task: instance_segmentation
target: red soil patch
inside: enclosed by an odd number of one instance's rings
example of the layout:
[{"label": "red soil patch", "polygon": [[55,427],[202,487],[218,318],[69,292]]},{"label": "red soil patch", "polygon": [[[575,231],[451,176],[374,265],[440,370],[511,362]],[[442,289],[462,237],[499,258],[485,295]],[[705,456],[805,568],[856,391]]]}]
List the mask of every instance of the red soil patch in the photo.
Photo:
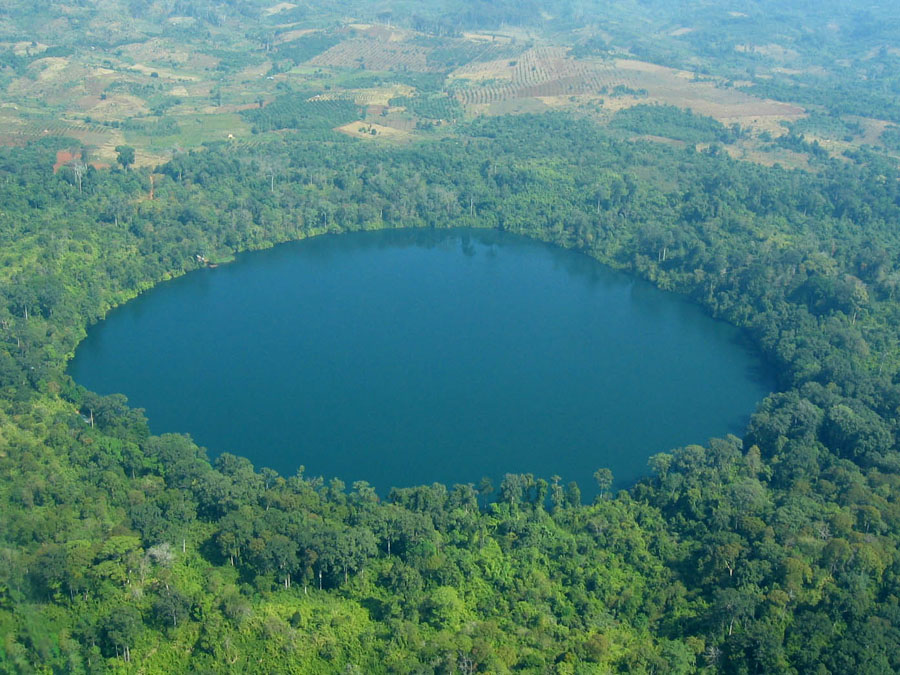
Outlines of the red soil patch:
[{"label": "red soil patch", "polygon": [[61,150],[56,153],[56,162],[53,166],[54,173],[57,173],[60,168],[66,164],[76,159],[76,155],[68,150]]}]

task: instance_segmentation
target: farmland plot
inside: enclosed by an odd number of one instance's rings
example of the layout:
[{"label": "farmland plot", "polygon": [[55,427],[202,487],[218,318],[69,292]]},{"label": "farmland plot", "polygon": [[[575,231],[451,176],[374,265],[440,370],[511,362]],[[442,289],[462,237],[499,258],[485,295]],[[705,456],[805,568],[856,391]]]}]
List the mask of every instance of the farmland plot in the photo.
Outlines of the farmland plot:
[{"label": "farmland plot", "polygon": [[353,89],[337,92],[333,91],[320,94],[310,98],[309,102],[337,100],[350,100],[360,106],[387,106],[392,98],[410,96],[414,93],[414,89],[406,85],[396,84],[391,86],[382,87]]},{"label": "farmland plot", "polygon": [[539,47],[525,52],[513,60],[497,60],[486,63],[471,63],[453,72],[451,78],[481,81],[490,80],[490,84],[460,89],[457,93],[457,97],[463,105],[476,105],[491,104],[516,98],[561,96],[603,92],[606,87],[621,83],[628,84],[629,80],[618,75],[613,66],[599,62],[577,60],[566,56],[567,49],[563,47]]},{"label": "farmland plot", "polygon": [[111,148],[122,142],[122,135],[120,131],[107,127],[58,119],[28,120],[4,117],[0,117],[0,145],[13,146],[20,146],[39,138],[50,137],[62,137],[75,139],[83,144],[95,148],[95,156],[106,158],[103,149],[107,147]]},{"label": "farmland plot", "polygon": [[[518,59],[469,64],[452,72],[451,79],[458,80],[464,79],[484,82],[456,90],[457,101],[466,106],[485,106],[518,99],[590,95],[616,95],[617,90],[628,93],[640,92],[643,101],[674,105],[713,117],[724,122],[735,122],[768,130],[782,120],[792,120],[806,113],[798,106],[758,98],[716,82],[695,81],[692,73],[633,60],[620,59],[613,62],[593,60],[577,60],[566,56],[567,50],[563,47],[540,47],[525,52]],[[614,103],[613,107],[626,107],[641,100],[630,96]]]},{"label": "farmland plot", "polygon": [[320,67],[359,68],[380,71],[412,71],[427,72],[434,69],[427,62],[428,49],[417,45],[402,43],[391,43],[362,38],[350,38],[307,61],[309,65]]}]

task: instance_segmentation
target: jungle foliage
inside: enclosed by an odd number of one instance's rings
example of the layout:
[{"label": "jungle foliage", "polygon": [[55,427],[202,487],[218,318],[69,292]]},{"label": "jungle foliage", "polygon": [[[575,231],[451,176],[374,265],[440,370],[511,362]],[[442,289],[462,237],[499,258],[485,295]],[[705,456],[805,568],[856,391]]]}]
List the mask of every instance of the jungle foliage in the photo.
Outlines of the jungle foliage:
[{"label": "jungle foliage", "polygon": [[[249,149],[222,144],[179,156],[155,170],[152,201],[147,170],[51,170],[56,147],[51,141],[0,153],[2,304],[0,366],[0,497],[4,519],[0,589],[3,670],[252,670],[400,672],[796,671],[887,673],[898,668],[898,549],[900,539],[896,290],[900,177],[891,166],[828,164],[816,175],[740,163],[715,153],[617,141],[588,122],[551,115],[481,120],[468,125],[463,143],[440,141],[400,148],[308,141],[301,134]],[[325,232],[384,227],[444,227],[460,225],[501,228],[576,249],[689,297],[749,332],[781,375],[780,389],[761,404],[743,438],[716,439],[653,457],[652,475],[630,490],[582,504],[578,486],[546,477],[508,474],[501,484],[397,487],[383,501],[364,481],[349,487],[302,473],[284,477],[226,453],[213,461],[184,435],[151,436],[143,416],[120,396],[98,397],[64,375],[65,362],[89,324],[154,283],[197,268],[199,250],[250,249]]]},{"label": "jungle foliage", "polygon": [[[0,6],[0,89],[36,87],[17,107],[39,114],[38,137],[56,109],[41,96],[43,60],[98,53],[91,67],[110,68],[102,52],[121,52],[121,70],[107,92],[144,95],[155,118],[104,119],[103,126],[160,139],[202,119],[164,117],[185,96],[131,70],[130,46],[157,38],[203,46],[189,58],[207,59],[217,78],[209,104],[228,77],[272,83],[237,102],[234,118],[259,132],[250,143],[218,141],[185,153],[178,144],[157,167],[142,165],[129,138],[117,142],[111,168],[95,167],[89,147],[61,137],[0,151],[0,672],[594,673],[604,672],[875,673],[900,672],[900,174],[893,158],[863,145],[834,160],[817,139],[847,141],[868,131],[855,114],[898,122],[897,6],[822,0],[817,9],[771,0],[731,5],[648,0],[611,3],[331,1],[270,13],[271,0],[140,0],[98,3],[12,0]],[[100,396],[71,382],[64,369],[87,328],[116,306],[174,276],[195,272],[207,261],[329,231],[460,226],[497,228],[568,247],[681,294],[747,332],[779,377],[778,390],[761,402],[742,437],[716,439],[653,456],[646,478],[628,490],[609,495],[612,477],[598,467],[599,498],[583,505],[579,486],[548,476],[508,474],[500,484],[398,486],[382,499],[370,485],[275,472],[179,435],[153,436],[143,415],[119,395]],[[466,118],[444,88],[444,69],[478,58],[513,58],[524,42],[480,51],[457,36],[500,28],[557,35],[580,57],[638,59],[684,69],[689,77],[811,107],[772,143],[810,156],[810,173],[735,161],[719,148],[742,130],[672,107],[642,105],[617,113],[608,132],[584,115]],[[419,91],[391,102],[457,125],[406,143],[353,140],[332,130],[359,118],[362,105],[319,83],[293,86],[273,79],[335,42],[342,17],[421,31],[431,72],[341,72],[328,76],[350,88],[405,82]],[[313,32],[276,44],[294,20],[314,23]],[[900,149],[897,126],[882,126],[881,148]],[[687,148],[622,138],[667,135]],[[620,84],[611,97],[641,94]],[[56,168],[58,150],[76,155]],[[616,34],[580,30],[597,23]]]}]

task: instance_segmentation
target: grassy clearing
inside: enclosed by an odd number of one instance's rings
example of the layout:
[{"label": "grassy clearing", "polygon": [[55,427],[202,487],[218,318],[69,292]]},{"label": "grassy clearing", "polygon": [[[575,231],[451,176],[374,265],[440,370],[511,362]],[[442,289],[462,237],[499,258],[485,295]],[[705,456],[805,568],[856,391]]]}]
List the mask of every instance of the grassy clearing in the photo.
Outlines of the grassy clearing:
[{"label": "grassy clearing", "polygon": [[171,152],[176,148],[183,149],[199,146],[206,142],[249,139],[252,135],[248,124],[237,114],[222,113],[222,114],[180,116],[175,118],[179,128],[179,133],[163,136],[154,136],[138,131],[128,131],[125,135],[126,142],[134,147],[145,148],[153,154]]},{"label": "grassy clearing", "polygon": [[408,140],[412,135],[408,132],[394,127],[373,123],[366,121],[358,121],[346,124],[335,129],[338,132],[357,138],[368,140],[382,140],[399,141]]}]

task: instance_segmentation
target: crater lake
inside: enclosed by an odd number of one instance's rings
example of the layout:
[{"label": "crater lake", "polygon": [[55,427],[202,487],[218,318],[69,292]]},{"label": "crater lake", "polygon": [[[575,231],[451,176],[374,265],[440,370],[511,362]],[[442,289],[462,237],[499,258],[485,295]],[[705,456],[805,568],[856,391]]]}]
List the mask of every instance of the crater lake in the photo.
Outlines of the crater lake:
[{"label": "crater lake", "polygon": [[577,481],[586,495],[595,493],[592,475],[599,467],[610,467],[620,487],[647,473],[647,459],[655,453],[743,430],[756,404],[773,388],[773,378],[734,327],[713,319],[685,299],[608,268],[583,254],[497,231],[457,230],[394,230],[327,235],[239,255],[234,263],[193,273],[162,284],[114,311],[88,331],[68,369],[75,381],[100,394],[125,393],[131,406],[145,408],[153,433],[186,432],[214,456],[229,451],[289,477],[304,465],[306,476],[369,481],[383,496],[391,486],[467,483],[515,472]]}]

